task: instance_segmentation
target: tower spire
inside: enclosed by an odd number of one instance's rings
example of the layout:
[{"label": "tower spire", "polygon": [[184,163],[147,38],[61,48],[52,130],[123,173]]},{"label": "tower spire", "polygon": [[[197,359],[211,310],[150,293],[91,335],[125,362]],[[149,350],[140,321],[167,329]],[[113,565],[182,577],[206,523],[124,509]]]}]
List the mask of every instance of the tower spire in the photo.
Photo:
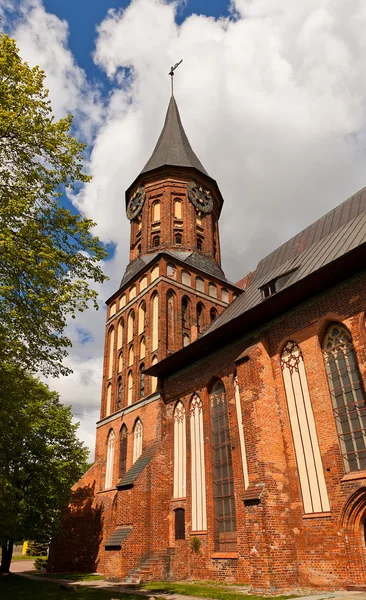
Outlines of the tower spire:
[{"label": "tower spire", "polygon": [[173,82],[174,76],[174,72],[179,65],[183,62],[183,59],[180,60],[180,61],[173,66],[172,66],[170,71],[169,74],[171,77],[171,94],[173,97],[174,93]]}]

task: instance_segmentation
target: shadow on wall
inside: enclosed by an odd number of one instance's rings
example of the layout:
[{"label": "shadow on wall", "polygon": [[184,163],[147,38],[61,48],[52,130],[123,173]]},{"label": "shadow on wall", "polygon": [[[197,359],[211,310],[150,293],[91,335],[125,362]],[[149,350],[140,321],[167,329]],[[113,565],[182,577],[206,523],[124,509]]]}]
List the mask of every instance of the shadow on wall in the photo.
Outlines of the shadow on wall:
[{"label": "shadow on wall", "polygon": [[95,495],[95,483],[73,491],[70,502],[64,514],[60,533],[52,541],[50,547],[47,572],[96,572],[98,552],[102,538],[103,521],[102,516],[103,506],[93,506]]}]

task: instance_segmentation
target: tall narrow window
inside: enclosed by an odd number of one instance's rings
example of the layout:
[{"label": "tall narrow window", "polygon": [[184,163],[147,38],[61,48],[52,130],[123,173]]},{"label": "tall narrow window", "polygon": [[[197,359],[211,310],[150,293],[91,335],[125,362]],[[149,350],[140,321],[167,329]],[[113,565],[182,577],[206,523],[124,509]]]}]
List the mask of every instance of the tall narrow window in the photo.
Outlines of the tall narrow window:
[{"label": "tall narrow window", "polygon": [[158,325],[159,311],[158,296],[159,295],[155,294],[152,299],[152,307],[151,305],[152,311],[152,343],[151,350],[153,351],[157,349],[158,347]]},{"label": "tall narrow window", "polygon": [[292,341],[287,341],[281,356],[281,364],[291,427],[304,508],[304,513],[316,513],[330,510],[322,463],[314,418],[302,353],[298,345]]},{"label": "tall narrow window", "polygon": [[192,531],[203,531],[207,529],[206,504],[206,491],[205,476],[204,453],[203,419],[202,408],[202,401],[198,395],[194,395],[191,402],[190,409],[191,459],[192,516]]},{"label": "tall narrow window", "polygon": [[112,386],[110,382],[107,387],[106,409],[106,416],[108,416],[111,414],[111,410],[112,392]]},{"label": "tall narrow window", "polygon": [[198,277],[196,279],[196,287],[197,291],[204,292],[204,280],[202,278]]},{"label": "tall narrow window", "polygon": [[202,303],[201,302],[197,304],[196,311],[196,319],[197,333],[200,334],[203,330],[203,315],[204,307]]},{"label": "tall narrow window", "polygon": [[105,489],[108,489],[112,487],[113,475],[114,451],[115,435],[113,430],[111,430],[108,436],[107,445],[106,473],[105,480]]},{"label": "tall narrow window", "polygon": [[140,359],[145,358],[146,350],[145,342],[145,338],[143,337],[140,342]]},{"label": "tall narrow window", "polygon": [[122,380],[121,376],[119,376],[117,382],[117,408],[118,410],[121,408],[122,402]]},{"label": "tall narrow window", "polygon": [[174,479],[173,498],[184,498],[186,495],[186,423],[185,408],[180,400],[175,407],[174,416]]},{"label": "tall narrow window", "polygon": [[119,350],[122,346],[123,342],[123,336],[124,322],[122,317],[119,321],[118,326],[117,343],[117,347]]},{"label": "tall narrow window", "polygon": [[121,373],[123,368],[123,355],[122,350],[119,354],[118,359],[118,372]]},{"label": "tall narrow window", "polygon": [[191,277],[190,273],[186,271],[182,271],[182,284],[189,286],[191,286]]},{"label": "tall narrow window", "polygon": [[140,292],[144,290],[147,286],[147,276],[145,275],[140,281]]},{"label": "tall narrow window", "polygon": [[130,405],[132,404],[133,398],[133,378],[131,370],[128,375],[128,387],[127,404]]},{"label": "tall narrow window", "polygon": [[167,299],[167,347],[170,352],[174,351],[175,343],[175,319],[174,302],[175,300],[173,292],[169,292]]},{"label": "tall narrow window", "polygon": [[154,236],[153,239],[153,247],[158,247],[160,244],[160,237],[158,236]]},{"label": "tall narrow window", "polygon": [[244,435],[244,431],[241,405],[239,385],[237,376],[235,376],[234,379],[235,401],[237,417],[240,443],[242,460],[243,474],[244,484],[246,490],[249,484],[249,479],[247,462],[246,449]]},{"label": "tall narrow window", "polygon": [[203,245],[203,241],[201,237],[198,236],[197,239],[197,248],[198,250],[202,250]]},{"label": "tall narrow window", "polygon": [[144,301],[140,304],[139,308],[138,329],[138,335],[142,334],[145,330],[146,324],[146,304]]},{"label": "tall narrow window", "polygon": [[225,550],[235,549],[236,544],[236,516],[234,492],[234,484],[232,464],[231,444],[227,408],[225,388],[221,380],[217,380],[212,387],[210,393],[211,422],[212,440],[212,473],[214,493],[214,507],[216,543],[218,549]]},{"label": "tall narrow window", "polygon": [[177,245],[181,245],[182,243],[182,235],[179,233],[178,232],[175,236],[175,244]]},{"label": "tall narrow window", "polygon": [[114,341],[115,337],[114,328],[112,327],[109,331],[109,347],[108,368],[108,379],[112,378],[113,371],[114,355]]},{"label": "tall narrow window", "polygon": [[338,433],[340,446],[346,472],[366,469],[366,397],[350,332],[342,324],[334,323],[327,330],[323,342],[323,353],[333,407]]},{"label": "tall narrow window", "polygon": [[178,508],[174,511],[175,521],[175,539],[178,540],[185,539],[185,510],[182,508]]},{"label": "tall narrow window", "polygon": [[140,398],[143,398],[145,395],[145,365],[142,363],[139,370],[140,372]]},{"label": "tall narrow window", "polygon": [[182,328],[189,328],[190,326],[190,302],[188,298],[189,297],[184,296],[182,300]]},{"label": "tall narrow window", "polygon": [[[158,383],[158,378],[153,376],[151,376],[151,393],[156,392]],[[151,364],[153,365],[157,364],[158,360],[157,356],[154,356]]]},{"label": "tall narrow window", "polygon": [[127,337],[127,342],[131,342],[133,340],[134,328],[135,318],[135,314],[134,310],[131,310],[128,317]]},{"label": "tall narrow window", "polygon": [[130,290],[129,297],[130,301],[136,297],[136,285],[134,285]]},{"label": "tall narrow window", "polygon": [[209,295],[212,297],[217,298],[217,288],[215,284],[211,283],[209,283]]},{"label": "tall narrow window", "polygon": [[152,269],[151,274],[151,282],[152,282],[159,277],[159,265],[157,265]]},{"label": "tall narrow window", "polygon": [[228,303],[229,299],[229,297],[228,290],[224,289],[223,288],[221,293],[222,295],[222,301]]},{"label": "tall narrow window", "polygon": [[134,438],[133,459],[133,463],[135,463],[141,455],[142,454],[143,436],[143,428],[142,423],[139,418],[138,420],[137,418],[134,429]]},{"label": "tall narrow window", "polygon": [[132,344],[129,350],[129,359],[128,366],[132,366],[134,361],[134,350]]},{"label": "tall narrow window", "polygon": [[182,219],[182,204],[181,200],[176,198],[174,201],[174,217],[177,219]]},{"label": "tall narrow window", "polygon": [[153,222],[160,221],[160,202],[158,201],[156,202],[154,202],[152,209],[153,209],[153,213],[152,218]]},{"label": "tall narrow window", "polygon": [[116,312],[116,302],[113,302],[110,307],[110,316],[113,316]]},{"label": "tall narrow window", "polygon": [[123,424],[120,433],[120,450],[119,473],[119,477],[121,478],[125,475],[126,471],[127,455],[127,448],[128,432],[127,428],[125,424]]},{"label": "tall narrow window", "polygon": [[212,321],[216,318],[217,314],[217,310],[215,308],[211,308],[210,313],[210,320]]},{"label": "tall narrow window", "polygon": [[120,297],[119,302],[119,307],[122,308],[125,306],[126,306],[126,294],[124,294]]}]

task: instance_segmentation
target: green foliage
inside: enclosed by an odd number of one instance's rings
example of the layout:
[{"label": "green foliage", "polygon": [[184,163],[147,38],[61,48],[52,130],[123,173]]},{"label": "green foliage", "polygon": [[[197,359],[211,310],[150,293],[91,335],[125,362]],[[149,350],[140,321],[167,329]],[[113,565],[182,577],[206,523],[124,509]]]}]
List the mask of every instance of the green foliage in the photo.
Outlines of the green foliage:
[{"label": "green foliage", "polygon": [[78,439],[76,435],[77,425],[73,424],[71,409],[61,404],[57,393],[50,391],[47,386],[32,377],[15,366],[3,365],[0,361],[0,423],[3,424],[0,437],[0,545],[11,539],[29,539],[47,543],[57,529],[62,511],[68,503],[71,487],[80,477],[84,471],[88,450]]},{"label": "green foliage", "polygon": [[[251,595],[238,590],[236,586],[217,584],[214,582],[195,582],[182,581],[178,582],[150,582],[144,585],[143,588],[157,594],[161,593],[166,594],[173,594],[221,600],[262,600],[267,596],[255,595]],[[283,600],[298,597],[294,595],[285,595],[281,596],[276,596],[276,600]]]},{"label": "green foliage", "polygon": [[82,154],[84,146],[69,134],[73,118],[69,115],[58,121],[54,120],[44,83],[45,74],[38,67],[30,68],[19,56],[15,41],[0,32],[0,293],[0,360],[4,362],[8,360],[30,369],[57,376],[70,372],[61,363],[71,342],[63,333],[67,317],[87,308],[91,301],[97,309],[96,291],[90,287],[90,280],[101,283],[106,279],[97,263],[107,254],[96,237],[92,235],[93,222],[67,210],[60,205],[59,199],[64,191],[85,183],[90,179],[82,170]]},{"label": "green foliage", "polygon": [[43,556],[41,557],[37,557],[34,561],[34,568],[39,571],[46,568],[47,566],[47,557],[43,557]]},{"label": "green foliage", "polygon": [[69,581],[100,581],[104,579],[102,575],[98,575],[91,573],[35,573],[37,576],[48,579],[57,579]]},{"label": "green foliage", "polygon": [[45,556],[47,556],[47,544],[33,541],[29,541],[26,552],[26,555],[38,557]]},{"label": "green foliage", "polygon": [[199,553],[201,545],[201,542],[199,538],[197,537],[192,537],[191,542],[191,548],[194,553]]}]

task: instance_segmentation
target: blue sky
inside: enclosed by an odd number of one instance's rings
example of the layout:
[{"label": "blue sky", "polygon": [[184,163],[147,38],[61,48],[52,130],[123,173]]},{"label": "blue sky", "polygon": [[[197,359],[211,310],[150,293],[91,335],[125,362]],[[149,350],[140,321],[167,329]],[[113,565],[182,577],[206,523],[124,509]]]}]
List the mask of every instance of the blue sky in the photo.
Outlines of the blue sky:
[{"label": "blue sky", "polygon": [[22,57],[32,65],[39,64],[44,70],[56,119],[72,112],[75,135],[88,143],[85,167],[93,181],[66,200],[72,207],[98,223],[95,231],[112,252],[103,266],[111,281],[98,288],[101,311],[86,311],[66,330],[73,343],[67,363],[75,374],[51,383],[66,404],[71,403],[76,414],[81,416],[81,435],[92,449],[94,442],[94,423],[99,411],[105,318],[104,302],[119,286],[129,255],[129,224],[125,214],[124,193],[149,158],[161,130],[170,95],[169,66],[183,59],[175,80],[175,94],[182,121],[193,148],[209,174],[217,181],[225,201],[219,224],[224,271],[229,279],[237,282],[267,254],[365,185],[366,135],[366,12],[364,0],[352,0],[352,12],[345,0],[231,0],[199,0],[170,2],[163,0],[0,0],[3,28],[16,38]]}]

